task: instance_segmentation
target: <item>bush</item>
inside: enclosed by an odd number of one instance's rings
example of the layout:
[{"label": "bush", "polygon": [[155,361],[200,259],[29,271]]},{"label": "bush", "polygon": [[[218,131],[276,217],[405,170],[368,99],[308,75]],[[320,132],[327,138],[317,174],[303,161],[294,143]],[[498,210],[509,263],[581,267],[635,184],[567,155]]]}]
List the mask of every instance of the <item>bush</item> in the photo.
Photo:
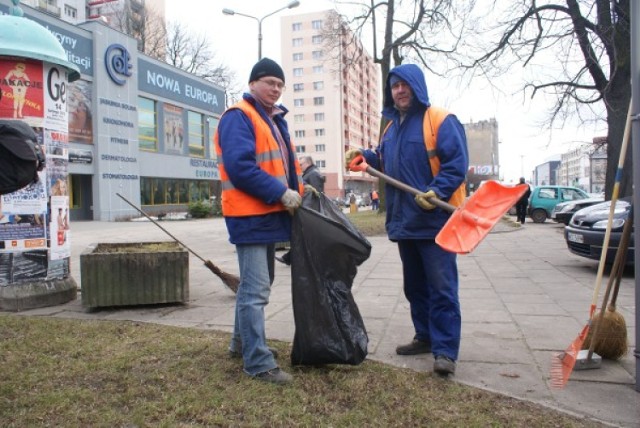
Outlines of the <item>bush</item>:
[{"label": "bush", "polygon": [[212,206],[213,205],[206,201],[196,201],[190,203],[188,207],[188,212],[192,218],[203,218],[210,217],[214,215],[214,211]]}]

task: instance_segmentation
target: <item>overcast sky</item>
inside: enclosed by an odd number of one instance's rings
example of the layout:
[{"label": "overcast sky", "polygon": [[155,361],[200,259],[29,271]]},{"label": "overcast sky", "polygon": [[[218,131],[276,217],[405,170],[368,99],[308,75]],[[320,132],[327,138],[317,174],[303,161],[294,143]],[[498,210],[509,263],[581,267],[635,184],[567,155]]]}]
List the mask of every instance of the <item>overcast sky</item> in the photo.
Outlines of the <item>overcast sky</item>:
[{"label": "overcast sky", "polygon": [[[501,175],[507,182],[516,180],[523,174],[528,180],[533,167],[591,140],[595,136],[607,135],[603,124],[598,127],[570,126],[551,132],[538,125],[545,121],[546,110],[552,101],[538,96],[532,101],[517,90],[521,87],[521,80],[516,71],[511,77],[495,83],[500,92],[481,79],[475,80],[470,87],[462,86],[456,81],[447,81],[426,73],[429,95],[433,104],[447,108],[458,116],[463,123],[474,122],[496,118],[499,126]],[[288,4],[289,0],[166,0],[166,15],[169,20],[186,24],[190,31],[207,35],[218,60],[225,63],[235,71],[239,80],[245,82],[258,55],[258,21],[246,17],[223,15],[222,9],[227,8],[260,18]],[[262,23],[262,51],[264,55],[280,62],[280,16],[330,9],[334,7],[333,2],[326,0],[300,0],[300,7],[287,9],[264,19]]]}]

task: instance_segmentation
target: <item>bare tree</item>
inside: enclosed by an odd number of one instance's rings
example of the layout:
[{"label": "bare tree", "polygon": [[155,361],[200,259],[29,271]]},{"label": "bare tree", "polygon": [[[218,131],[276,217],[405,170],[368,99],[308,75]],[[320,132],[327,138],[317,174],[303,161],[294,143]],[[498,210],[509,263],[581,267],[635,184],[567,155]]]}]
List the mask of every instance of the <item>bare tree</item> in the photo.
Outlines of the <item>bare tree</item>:
[{"label": "bare tree", "polygon": [[226,65],[216,60],[208,37],[190,32],[184,24],[175,22],[165,23],[162,17],[145,6],[140,7],[134,2],[125,2],[124,7],[108,12],[109,21],[111,26],[135,38],[138,42],[138,50],[154,58],[218,85],[226,91],[227,105],[231,104],[239,99],[242,93],[242,87],[237,81],[235,73]]},{"label": "bare tree", "polygon": [[163,17],[145,6],[141,6],[136,2],[124,2],[123,6],[118,8],[112,6],[112,10],[106,13],[108,17],[110,26],[127,34],[134,38],[138,41],[138,50],[143,53],[159,60],[164,61],[167,32],[166,26]]},{"label": "bare tree", "polygon": [[443,75],[447,70],[447,56],[455,52],[464,31],[465,16],[474,6],[475,0],[460,1],[458,5],[452,0],[389,0],[383,1],[364,0],[346,2],[336,1],[336,5],[348,8],[355,8],[356,12],[349,16],[343,15],[334,16],[324,34],[325,42],[336,47],[338,42],[349,44],[355,43],[359,40],[371,40],[370,51],[376,63],[380,64],[383,85],[390,69],[408,59],[423,66],[434,74]]},{"label": "bare tree", "polygon": [[226,65],[216,60],[215,54],[207,37],[203,35],[198,35],[188,32],[183,23],[170,22],[167,27],[166,42],[166,56],[164,60],[169,64],[212,82],[224,88],[227,94],[227,104],[237,101],[241,94],[242,89],[238,83],[234,72]]},{"label": "bare tree", "polygon": [[[568,117],[576,117],[584,122],[588,120],[606,120],[608,127],[607,173],[605,191],[606,198],[610,199],[616,174],[631,94],[630,67],[630,0],[574,0],[541,2],[534,0],[522,0],[516,5],[511,4],[502,19],[490,21],[498,23],[487,28],[488,34],[499,34],[499,38],[492,46],[474,45],[471,41],[465,44],[465,48],[483,50],[474,60],[467,64],[467,68],[490,78],[511,71],[515,65],[533,71],[524,88],[533,97],[539,93],[546,93],[555,97],[555,103],[550,110],[549,127],[563,125]],[[632,193],[631,143],[626,155],[620,187],[620,195],[625,196]],[[494,2],[494,8],[503,7],[502,2]]]}]

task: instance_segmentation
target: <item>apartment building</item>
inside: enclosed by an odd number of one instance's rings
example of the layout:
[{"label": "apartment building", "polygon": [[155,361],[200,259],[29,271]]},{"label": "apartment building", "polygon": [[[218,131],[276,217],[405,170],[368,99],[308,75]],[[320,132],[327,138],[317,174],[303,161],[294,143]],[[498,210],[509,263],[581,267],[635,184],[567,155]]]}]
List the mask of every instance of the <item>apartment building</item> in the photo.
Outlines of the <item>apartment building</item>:
[{"label": "apartment building", "polygon": [[24,0],[20,3],[29,6],[39,11],[47,14],[72,24],[77,24],[86,21],[86,8],[87,0]]},{"label": "apartment building", "polygon": [[133,17],[133,23],[134,27],[136,18],[141,26],[145,20],[142,12],[145,8],[164,22],[165,20],[165,0],[23,0],[21,3],[66,22],[73,24],[78,24],[90,20],[98,19],[111,26],[114,26],[114,19],[121,14],[123,10],[129,11],[128,16]]},{"label": "apartment building", "polygon": [[499,127],[496,118],[468,123],[463,124],[467,138],[467,142],[469,154],[469,170],[467,176],[468,188],[473,191],[478,188],[481,182],[487,180],[500,180],[499,134]]},{"label": "apartment building", "polygon": [[561,161],[558,173],[558,183],[562,185],[578,187],[590,193],[599,193],[604,191],[606,176],[607,157],[606,142],[606,137],[597,137],[593,139],[593,144],[585,145],[561,154]]},{"label": "apartment building", "polygon": [[137,18],[137,24],[144,25],[147,20],[144,11],[151,13],[163,22],[165,21],[165,0],[86,0],[87,15],[87,19],[102,19],[112,26],[117,23],[112,21],[118,21],[123,11],[127,11],[129,17],[133,18],[133,26]]},{"label": "apartment building", "polygon": [[[282,66],[286,75],[287,89],[283,95],[283,103],[290,111],[288,118],[291,134],[299,155],[310,155],[326,178],[325,192],[330,198],[342,197],[351,192],[367,195],[376,185],[377,180],[364,173],[346,172],[344,168],[344,152],[350,148],[371,148],[378,144],[381,103],[381,86],[379,69],[358,39],[356,41],[347,26],[335,19],[334,11],[322,11],[311,13],[281,17],[281,40]],[[329,31],[334,27],[339,31]]]}]

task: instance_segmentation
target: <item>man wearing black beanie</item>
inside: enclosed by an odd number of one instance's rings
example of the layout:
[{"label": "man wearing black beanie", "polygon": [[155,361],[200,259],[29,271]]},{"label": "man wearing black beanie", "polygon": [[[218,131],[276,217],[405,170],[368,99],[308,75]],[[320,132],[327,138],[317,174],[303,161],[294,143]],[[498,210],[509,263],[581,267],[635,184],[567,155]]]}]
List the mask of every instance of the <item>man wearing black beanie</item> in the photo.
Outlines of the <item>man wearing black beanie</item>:
[{"label": "man wearing black beanie", "polygon": [[263,77],[270,76],[276,77],[281,80],[284,85],[285,80],[284,73],[281,67],[274,61],[268,58],[263,58],[254,65],[250,74],[249,83],[256,81]]},{"label": "man wearing black beanie", "polygon": [[231,357],[242,357],[245,373],[258,380],[280,384],[290,383],[293,377],[279,368],[275,360],[275,352],[266,345],[264,308],[268,303],[271,285],[274,279],[275,243],[290,241],[292,220],[290,214],[301,205],[301,195],[304,191],[301,171],[284,117],[288,110],[277,103],[284,89],[285,79],[283,69],[271,59],[263,58],[252,68],[249,80],[249,93],[243,94],[243,100],[228,109],[222,116],[215,137],[222,187],[222,209],[231,242],[236,246],[240,275],[240,284],[237,292],[234,330],[229,349]]}]

